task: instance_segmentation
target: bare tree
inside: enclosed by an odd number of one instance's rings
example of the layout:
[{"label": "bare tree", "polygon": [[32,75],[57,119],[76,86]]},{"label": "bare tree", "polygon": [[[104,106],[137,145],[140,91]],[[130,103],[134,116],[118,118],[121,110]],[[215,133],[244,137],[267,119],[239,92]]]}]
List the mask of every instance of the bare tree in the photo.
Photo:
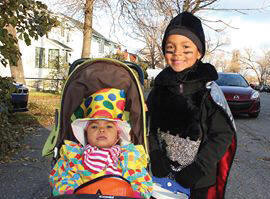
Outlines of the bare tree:
[{"label": "bare tree", "polygon": [[[84,22],[86,23],[88,18],[89,19],[94,16],[93,11],[104,11],[105,8],[108,14],[109,13],[113,20],[113,29],[116,33],[116,28],[120,28],[131,38],[144,42],[145,46],[143,52],[147,54],[148,61],[153,69],[159,63],[163,55],[160,47],[163,33],[166,26],[175,15],[183,11],[188,11],[195,14],[201,11],[231,11],[243,13],[252,10],[257,10],[255,9],[221,9],[217,7],[217,3],[221,0],[120,0],[114,1],[104,0],[58,0],[59,3],[68,7],[70,13],[80,12],[80,10],[85,10],[87,4],[83,3],[90,1],[92,2],[92,12],[89,12],[89,17],[86,17]],[[212,20],[201,18],[204,25],[217,32],[223,31],[227,27],[231,27],[229,24],[221,20]],[[91,36],[92,25],[91,21],[87,24],[85,24],[84,28],[90,27],[90,29],[86,30],[84,34],[85,39],[84,42],[89,42],[84,45],[83,49],[88,48],[90,53],[90,45],[89,41]],[[209,52],[214,52],[224,44],[217,41],[212,47]],[[223,25],[223,27],[218,29],[212,28],[211,23],[219,23]],[[82,56],[88,56],[88,52],[87,54]]]},{"label": "bare tree", "polygon": [[118,22],[122,28],[126,30],[126,26],[132,27],[132,31],[127,35],[130,37],[141,41],[145,43],[145,48],[140,51],[148,61],[149,66],[152,68],[159,67],[163,67],[162,61],[163,59],[163,53],[161,48],[161,44],[164,31],[166,26],[169,22],[176,14],[185,10],[193,12],[207,4],[204,3],[214,2],[217,0],[207,1],[184,1],[166,0],[168,1],[160,0],[146,1],[124,0],[118,0],[117,8],[115,9],[120,10],[118,18]]},{"label": "bare tree", "polygon": [[[155,67],[163,53],[160,49],[158,52],[156,45],[153,45],[152,38],[157,42],[157,46],[161,46],[161,42],[163,33],[166,26],[173,17],[179,13],[184,11],[188,11],[196,15],[198,12],[205,11],[232,11],[242,13],[252,10],[258,10],[262,8],[246,9],[218,9],[217,4],[220,0],[161,0],[154,0],[150,1],[144,0],[141,1],[137,0],[118,0],[117,6],[117,10],[119,11],[118,21],[121,27],[127,32],[126,26],[132,27],[132,31],[127,35],[133,38],[145,42],[145,47],[148,51],[148,56],[151,67]],[[235,28],[230,25],[222,20],[211,20],[204,18],[200,17],[204,25],[209,28],[216,32],[222,32],[228,27]],[[218,40],[215,42],[208,42],[207,49],[207,53],[210,54],[228,43],[227,41],[223,40]],[[215,23],[221,24],[220,28],[216,29],[211,26]]]},{"label": "bare tree", "polygon": [[240,61],[244,66],[245,66],[246,70],[252,70],[256,75],[259,84],[263,84],[267,82],[266,81],[270,76],[269,71],[270,73],[270,50],[267,50],[263,52],[263,56],[260,58],[258,58],[253,50],[249,49],[245,49],[245,53],[241,56]]},{"label": "bare tree", "polygon": [[241,69],[240,58],[240,51],[238,50],[233,50],[232,55],[232,60],[231,58],[229,69],[228,67],[229,71],[227,72],[230,72],[239,73]]},{"label": "bare tree", "polygon": [[206,40],[206,56],[209,55],[211,55],[222,47],[227,46],[230,44],[230,40],[226,37],[222,37],[222,35],[218,34],[217,34],[215,38],[211,37],[212,38],[207,37]]},{"label": "bare tree", "polygon": [[214,53],[209,56],[208,57],[207,62],[208,62],[214,65],[217,70],[223,72],[229,71],[228,70],[230,61],[226,52],[220,51],[218,51]]},{"label": "bare tree", "polygon": [[91,45],[92,31],[92,26],[93,10],[94,0],[86,0],[84,11],[84,20],[83,37],[83,42],[82,53],[81,57],[84,58],[89,58],[91,50],[90,49]]},{"label": "bare tree", "polygon": [[161,33],[162,25],[158,26],[160,27],[157,26],[155,30],[153,29],[148,29],[144,30],[142,26],[141,31],[141,32],[144,37],[145,45],[145,47],[144,48],[140,50],[140,54],[142,54],[147,61],[149,66],[152,68],[158,67],[161,68],[165,66],[162,64],[163,56],[161,45],[160,45],[162,37]]},{"label": "bare tree", "polygon": [[258,60],[257,63],[259,66],[260,74],[261,72],[262,82],[264,84],[266,84],[270,77],[270,50],[266,51],[264,51],[264,53],[263,57]]},{"label": "bare tree", "polygon": [[219,33],[216,34],[211,36],[211,39],[208,35],[208,37],[206,37],[206,51],[205,55],[203,59],[204,61],[212,63],[217,68],[221,69],[221,71],[225,71],[226,70],[228,65],[228,61],[226,57],[228,53],[220,49],[223,48],[221,47],[227,46],[230,44],[230,40]]},{"label": "bare tree", "polygon": [[55,8],[56,10],[60,10],[61,8],[61,12],[66,15],[72,17],[76,16],[78,18],[83,18],[83,40],[81,57],[84,58],[89,58],[91,53],[91,41],[93,29],[92,27],[94,12],[94,6],[102,8],[101,4],[107,5],[107,0],[55,0],[50,3],[55,3]]}]

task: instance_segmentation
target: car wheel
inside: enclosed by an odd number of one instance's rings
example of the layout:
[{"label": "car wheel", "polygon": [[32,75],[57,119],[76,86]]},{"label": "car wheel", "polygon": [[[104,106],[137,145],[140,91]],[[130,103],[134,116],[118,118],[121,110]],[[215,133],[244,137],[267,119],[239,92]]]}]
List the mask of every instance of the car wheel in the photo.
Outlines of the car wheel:
[{"label": "car wheel", "polygon": [[259,114],[259,112],[255,113],[251,113],[248,115],[252,118],[257,118]]}]

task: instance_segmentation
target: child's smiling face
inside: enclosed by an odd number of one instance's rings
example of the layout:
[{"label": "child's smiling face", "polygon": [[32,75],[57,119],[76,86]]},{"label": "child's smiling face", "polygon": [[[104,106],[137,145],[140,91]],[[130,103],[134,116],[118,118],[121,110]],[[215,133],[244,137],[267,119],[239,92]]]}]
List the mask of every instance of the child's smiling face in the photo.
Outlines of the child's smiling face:
[{"label": "child's smiling face", "polygon": [[200,59],[201,55],[196,46],[190,39],[182,35],[169,35],[166,42],[165,49],[165,59],[167,63],[174,71],[178,72],[182,71],[187,68],[191,67],[198,59]]},{"label": "child's smiling face", "polygon": [[109,148],[115,145],[118,141],[118,131],[115,122],[108,121],[102,120],[93,120],[92,122],[91,120],[86,130],[86,135],[88,143],[92,146],[95,146],[99,148]]}]

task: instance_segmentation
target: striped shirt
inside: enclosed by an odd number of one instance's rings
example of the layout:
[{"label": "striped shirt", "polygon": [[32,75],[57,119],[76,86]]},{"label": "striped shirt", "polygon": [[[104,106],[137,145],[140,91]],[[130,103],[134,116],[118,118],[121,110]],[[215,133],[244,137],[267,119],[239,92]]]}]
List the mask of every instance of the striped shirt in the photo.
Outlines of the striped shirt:
[{"label": "striped shirt", "polygon": [[91,172],[95,174],[96,174],[104,170],[106,171],[106,175],[107,174],[121,175],[121,171],[118,167],[119,156],[121,152],[120,146],[116,145],[110,148],[102,148],[94,147],[89,144],[87,144],[83,153],[82,161],[85,168]]}]

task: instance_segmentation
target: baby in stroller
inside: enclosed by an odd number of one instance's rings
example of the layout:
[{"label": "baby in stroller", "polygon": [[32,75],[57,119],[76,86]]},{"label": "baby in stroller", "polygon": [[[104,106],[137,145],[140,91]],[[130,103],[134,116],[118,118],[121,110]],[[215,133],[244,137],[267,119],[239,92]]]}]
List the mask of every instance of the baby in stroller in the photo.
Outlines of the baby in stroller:
[{"label": "baby in stroller", "polygon": [[[125,120],[124,111],[126,99],[125,96],[125,91],[113,88],[105,88],[98,91],[86,98],[76,110],[72,116],[74,121],[71,123],[73,134],[79,143],[67,140],[64,140],[64,144],[61,148],[60,153],[60,157],[51,172],[49,179],[51,185],[53,189],[53,195],[68,194],[79,194],[83,193],[94,194],[117,195],[117,186],[122,186],[114,183],[112,189],[108,192],[108,183],[106,186],[106,179],[101,179],[105,175],[114,176],[112,175],[121,176],[130,182],[132,189],[127,187],[125,195],[134,198],[150,198],[153,184],[151,178],[146,169],[147,165],[147,155],[142,145],[135,145],[130,142],[130,124]],[[98,178],[102,181],[99,185],[92,183],[86,186],[86,183]]]}]

